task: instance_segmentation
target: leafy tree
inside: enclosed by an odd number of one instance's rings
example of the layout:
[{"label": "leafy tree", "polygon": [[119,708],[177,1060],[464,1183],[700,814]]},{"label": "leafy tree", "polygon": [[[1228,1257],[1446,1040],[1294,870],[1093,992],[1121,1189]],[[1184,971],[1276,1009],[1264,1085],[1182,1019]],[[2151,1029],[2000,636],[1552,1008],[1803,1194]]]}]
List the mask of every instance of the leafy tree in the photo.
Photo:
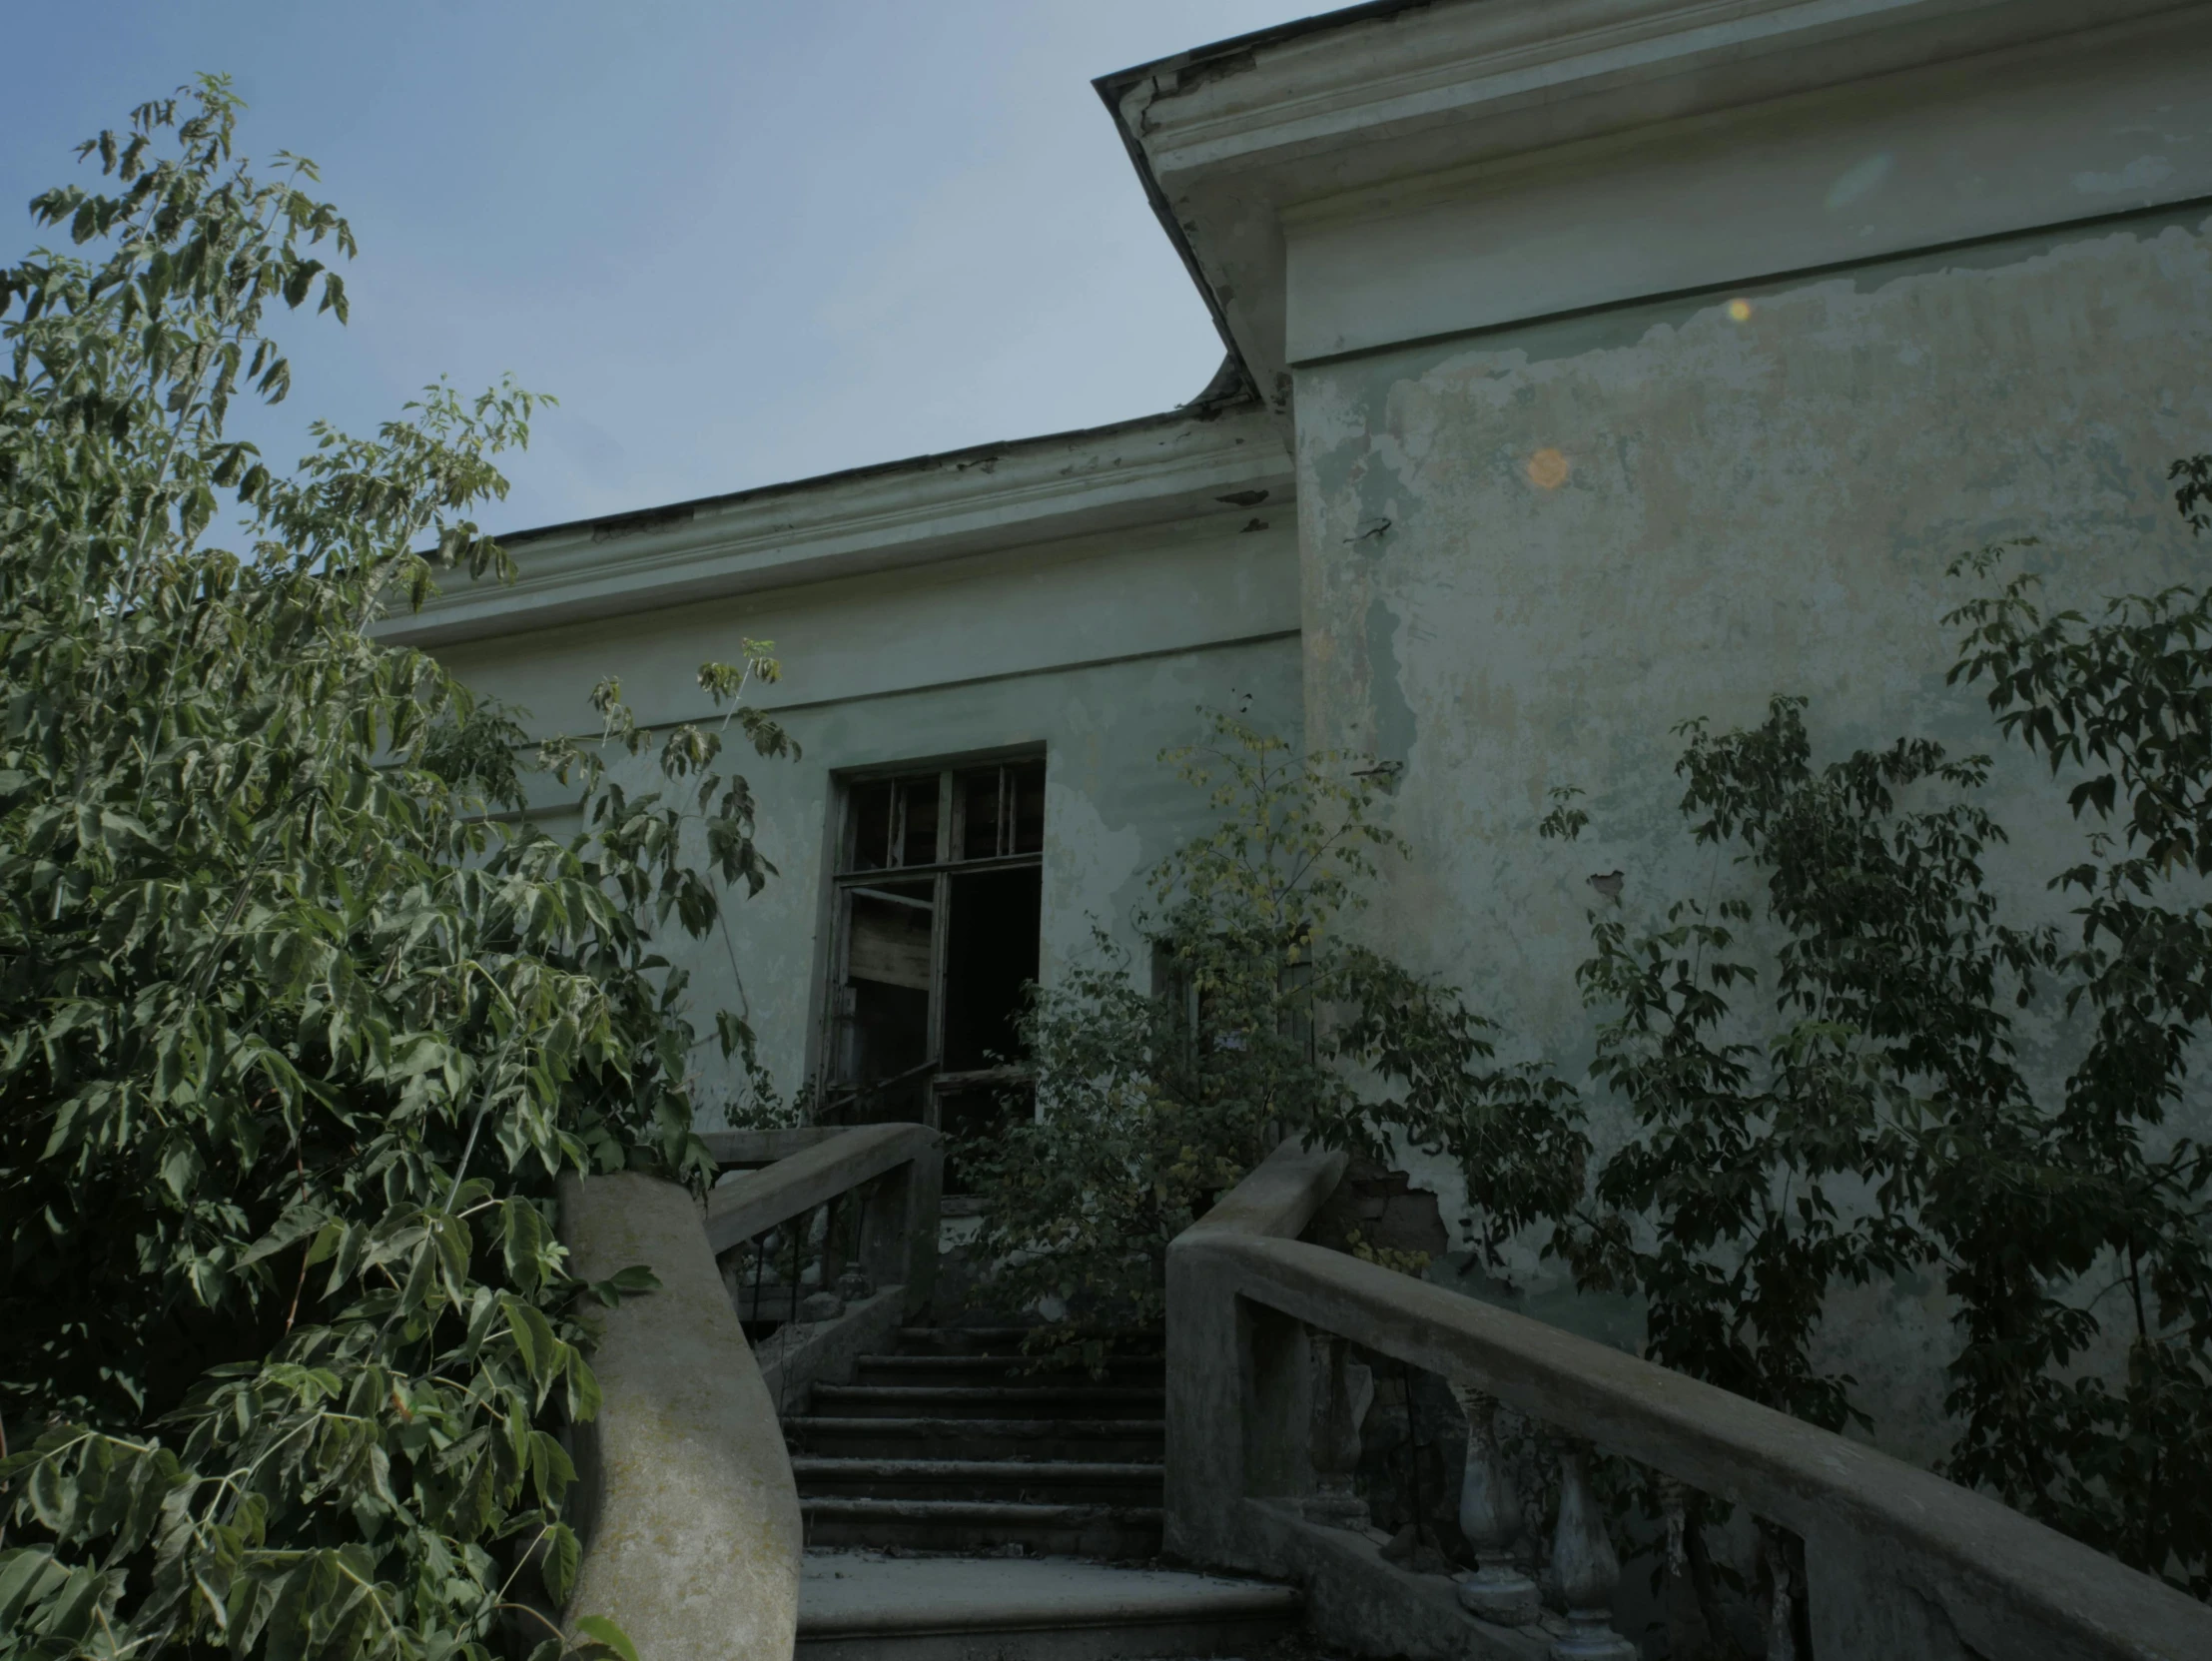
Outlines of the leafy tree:
[{"label": "leafy tree", "polygon": [[[1602,1165],[1593,1190],[1594,1207],[1555,1242],[1583,1284],[1639,1292],[1647,1299],[1651,1357],[1833,1430],[1867,1419],[1848,1399],[1849,1376],[1819,1374],[1810,1353],[1831,1288],[1899,1272],[1924,1254],[1910,1212],[1927,1142],[1913,1134],[1918,1091],[1930,1094],[1953,1124],[1974,1117],[1981,1136],[2033,1113],[2003,1006],[2030,995],[2050,940],[2005,926],[1983,878],[1982,856],[2003,830],[1968,799],[1903,810],[1897,796],[1916,787],[1972,792],[1986,781],[1987,758],[1948,759],[1939,745],[1915,739],[1814,768],[1801,699],[1777,698],[1761,726],[1717,736],[1695,721],[1677,771],[1689,782],[1682,806],[1700,843],[1734,844],[1765,900],[1675,901],[1664,923],[1633,938],[1619,913],[1592,912],[1593,955],[1577,972],[1589,1005],[1614,1013],[1600,1025],[1592,1075],[1627,1104],[1638,1133]],[[1776,947],[1774,1007],[1788,1022],[1762,1045],[1746,1041],[1733,996],[1759,979],[1737,931],[1765,922],[1752,938]],[[1583,816],[1564,800],[1543,831],[1572,836]]]},{"label": "leafy tree", "polygon": [[[717,884],[764,882],[745,782],[716,772],[717,734],[684,728],[657,741],[668,793],[625,789],[596,746],[557,746],[542,759],[583,804],[583,830],[563,843],[492,811],[526,806],[513,718],[472,698],[426,657],[372,639],[375,617],[426,592],[436,561],[503,574],[507,559],[467,514],[506,489],[492,457],[525,439],[537,398],[508,386],[466,402],[440,384],[369,439],[315,425],[313,452],[288,475],[225,429],[234,399],[281,400],[291,375],[263,320],[274,302],[347,315],[338,259],[355,241],[296,158],[269,181],[233,152],[238,100],[214,77],[85,145],[104,183],[47,192],[32,207],[84,253],[40,253],[0,274],[0,319],[10,351],[0,396],[0,1413],[11,1452],[0,1469],[0,1655],[483,1656],[505,1639],[549,1655],[579,1549],[558,1508],[573,1473],[557,1431],[595,1409],[582,1305],[650,1282],[641,1270],[584,1288],[552,1235],[555,1176],[631,1166],[702,1176],[685,1083],[697,1041],[653,937],[671,916],[694,933],[717,924]],[[653,747],[608,683],[594,694],[617,757]],[[726,701],[774,663],[748,644],[745,664],[705,668],[701,684]],[[784,748],[772,723],[732,712],[763,756]],[[703,832],[711,876],[683,856]]]},{"label": "leafy tree", "polygon": [[[2110,600],[2098,616],[2040,609],[2035,578],[2021,575],[1950,615],[1963,634],[1952,681],[1984,685],[1999,728],[2072,777],[2068,808],[2094,824],[2088,859],[2052,879],[2076,897],[2077,934],[2009,923],[1982,867],[2004,830],[1976,801],[1991,763],[1915,739],[1816,767],[1799,699],[1777,698],[1760,726],[1720,735],[1690,724],[1683,807],[1699,841],[1734,848],[1750,892],[1712,904],[1684,898],[1640,932],[1600,908],[1579,980],[1601,1020],[1593,1076],[1628,1107],[1634,1133],[1598,1170],[1589,1201],[1560,1219],[1551,1244],[1583,1284],[1642,1294],[1652,1358],[1831,1428],[1870,1420],[1849,1398],[1850,1376],[1817,1369],[1812,1348],[1832,1288],[1922,1266],[1938,1270],[1955,1307],[1947,1405],[1959,1424],[1947,1472],[2141,1568],[2212,1596],[2212,1153],[2168,1125],[2212,1012],[2212,916],[2200,880],[2212,872],[2212,589],[2191,585]],[[2013,1019],[2028,1007],[2089,1019],[2078,1062],[2057,1081],[2022,1058]],[[1755,985],[1754,946],[1772,958],[1777,1028],[1761,1043],[1740,995]],[[2175,463],[2180,509],[2200,531],[2212,459]],[[1566,792],[1542,829],[1572,837],[1588,820]],[[1960,563],[1986,575],[2001,549]]]},{"label": "leafy tree", "polygon": [[[2014,1157],[1964,1165],[1967,1181],[1930,1195],[1931,1221],[1968,1271],[1960,1290],[1969,1342],[1952,1366],[1951,1405],[1966,1421],[1952,1469],[2075,1535],[2212,1598],[2212,1499],[2201,1477],[2212,1464],[2212,1149],[2168,1127],[2212,1016],[2212,912],[2200,880],[2212,872],[2212,589],[2193,584],[2111,599],[2098,616],[2040,608],[2033,575],[2020,575],[1954,614],[1968,628],[1953,680],[1984,684],[2000,727],[2074,780],[2067,799],[2075,818],[2094,822],[2087,859],[2054,877],[2051,887],[2076,896],[2077,935],[2053,953],[2065,1010],[2092,1018],[2087,1049]],[[2075,1371],[2116,1300],[2126,1359],[2120,1379]],[[2176,461],[2177,506],[2201,535],[2212,455]]]},{"label": "leafy tree", "polygon": [[1147,982],[1103,934],[1092,959],[1034,998],[1021,1030],[1039,1081],[1036,1120],[963,1146],[959,1156],[985,1202],[987,1255],[1000,1264],[994,1289],[1014,1306],[1064,1299],[1079,1317],[1045,1332],[1061,1351],[1098,1359],[1105,1326],[1153,1324],[1161,1317],[1166,1245],[1286,1135],[1387,1160],[1394,1139],[1458,1156],[1500,1237],[1579,1192],[1585,1146],[1560,1085],[1537,1069],[1494,1066],[1490,1024],[1450,993],[1340,933],[1339,918],[1359,908],[1377,856],[1401,846],[1371,815],[1376,782],[1335,753],[1296,757],[1285,742],[1218,712],[1209,717],[1213,742],[1162,754],[1220,819],[1174,852],[1150,875],[1153,906],[1136,920],[1155,952]]}]

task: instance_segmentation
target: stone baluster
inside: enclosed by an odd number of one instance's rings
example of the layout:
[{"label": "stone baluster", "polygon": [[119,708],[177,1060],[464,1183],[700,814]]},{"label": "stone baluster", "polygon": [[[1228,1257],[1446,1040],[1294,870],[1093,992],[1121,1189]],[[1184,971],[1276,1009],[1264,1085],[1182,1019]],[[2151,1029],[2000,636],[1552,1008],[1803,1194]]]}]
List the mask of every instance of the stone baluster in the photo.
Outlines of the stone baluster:
[{"label": "stone baluster", "polygon": [[1762,1519],[1759,1526],[1761,1552],[1766,1565],[1769,1595],[1767,1661],[1797,1661],[1795,1618],[1795,1574],[1787,1536],[1779,1526]]},{"label": "stone baluster", "polygon": [[1676,1655],[1704,1654],[1714,1647],[1691,1562],[1690,1487],[1680,1480],[1653,1471],[1653,1492],[1664,1528],[1665,1585],[1663,1605],[1669,1652]]},{"label": "stone baluster", "polygon": [[819,1276],[820,1289],[825,1292],[835,1292],[844,1267],[845,1255],[844,1225],[852,1214],[853,1197],[848,1194],[835,1197],[825,1205]]},{"label": "stone baluster", "polygon": [[1309,1334],[1313,1372],[1308,1454],[1315,1476],[1316,1491],[1305,1499],[1303,1509],[1310,1518],[1353,1529],[1367,1524],[1369,1507],[1356,1495],[1354,1478],[1361,1450],[1361,1426],[1374,1394],[1371,1370],[1350,1357],[1350,1345],[1340,1336],[1315,1330]]},{"label": "stone baluster", "polygon": [[848,1195],[846,1200],[849,1222],[848,1234],[853,1247],[853,1254],[843,1262],[835,1288],[840,1297],[849,1303],[866,1300],[874,1295],[876,1289],[864,1261],[867,1227],[868,1191],[865,1187]]},{"label": "stone baluster", "polygon": [[1659,1477],[1657,1487],[1666,1533],[1666,1559],[1669,1576],[1679,1578],[1687,1573],[1689,1566],[1687,1546],[1687,1486],[1679,1480],[1669,1477]]},{"label": "stone baluster", "polygon": [[1522,1528],[1522,1509],[1496,1438],[1497,1398],[1456,1381],[1449,1386],[1464,1415],[1467,1432],[1466,1455],[1458,1514],[1459,1527],[1477,1559],[1478,1569],[1459,1578],[1458,1597],[1463,1607],[1484,1620],[1511,1626],[1528,1625],[1541,1613],[1539,1588],[1518,1567],[1512,1551]]},{"label": "stone baluster", "polygon": [[1550,1438],[1558,1456],[1561,1487],[1551,1563],[1566,1605],[1566,1631],[1549,1646],[1551,1661],[1637,1661],[1637,1648],[1611,1628],[1611,1605],[1620,1577],[1619,1561],[1590,1488],[1587,1441],[1556,1433]]}]

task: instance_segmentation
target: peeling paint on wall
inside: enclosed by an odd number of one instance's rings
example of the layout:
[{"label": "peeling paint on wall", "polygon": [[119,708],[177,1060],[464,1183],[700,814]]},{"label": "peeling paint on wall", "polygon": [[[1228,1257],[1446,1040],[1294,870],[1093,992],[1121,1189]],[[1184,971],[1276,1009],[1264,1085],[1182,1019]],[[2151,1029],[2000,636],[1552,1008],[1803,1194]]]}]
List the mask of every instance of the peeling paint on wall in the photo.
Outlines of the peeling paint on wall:
[{"label": "peeling paint on wall", "polygon": [[[1509,1057],[1546,1056],[1580,1079],[1589,1045],[1572,971],[1587,951],[1588,876],[1620,869],[1631,913],[1686,895],[1709,898],[1737,880],[1728,861],[1693,845],[1680,820],[1676,724],[1703,715],[1726,727],[1759,718],[1771,694],[1802,693],[1824,754],[1919,731],[2000,757],[1988,803],[2017,839],[1995,866],[2012,902],[2031,915],[2055,914],[2044,880],[2071,860],[2082,833],[2024,752],[2007,753],[1977,699],[1942,684],[1953,644],[1939,618],[1969,591],[1944,568],[1963,549],[2028,533],[2043,539],[2028,556],[2063,602],[2202,575],[2205,556],[2174,513],[2163,473],[2171,457],[2212,446],[2212,248],[2201,210],[2194,229],[2167,223],[1806,283],[1731,307],[1726,296],[1309,366],[1297,380],[1306,722],[1312,741],[1400,755],[1407,763],[1387,812],[1412,849],[1361,926],[1419,968],[1456,982],[1506,1030]],[[1925,1431],[1928,1353],[1942,1322],[1928,1295],[1863,1298],[1850,1318],[1885,1334],[1859,1371]],[[1594,823],[1581,844],[1540,843],[1534,829],[1555,786],[1586,789]],[[1416,1182],[1457,1192],[1450,1173],[1409,1155]],[[1382,513],[1393,521],[1378,549],[1356,539],[1357,526]],[[1558,1271],[1524,1257],[1517,1271],[1539,1288]],[[1601,1110],[1601,1144],[1622,1133]],[[2201,1092],[2189,1113],[2212,1126]],[[1565,467],[1531,465],[1553,449]]]}]

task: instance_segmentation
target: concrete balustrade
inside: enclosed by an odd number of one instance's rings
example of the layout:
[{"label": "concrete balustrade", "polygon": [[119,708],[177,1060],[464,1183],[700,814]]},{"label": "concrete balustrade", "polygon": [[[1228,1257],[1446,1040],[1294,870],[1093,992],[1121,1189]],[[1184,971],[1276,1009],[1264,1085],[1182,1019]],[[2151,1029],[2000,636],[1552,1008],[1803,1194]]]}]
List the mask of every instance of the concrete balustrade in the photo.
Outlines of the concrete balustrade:
[{"label": "concrete balustrade", "polygon": [[[1823,1661],[1965,1661],[1973,1655],[2017,1661],[2175,1661],[2212,1656],[2212,1609],[1998,1503],[1889,1456],[1637,1357],[1294,1238],[1335,1187],[1344,1159],[1283,1146],[1170,1247],[1167,1262],[1166,1549],[1196,1563],[1301,1581],[1321,1639],[1375,1656],[1554,1658],[1633,1654],[1605,1626],[1618,1567],[1584,1473],[1589,1444],[1738,1505],[1803,1539],[1813,1651]],[[1365,1531],[1320,1522],[1308,1509],[1342,1461],[1342,1346],[1314,1345],[1316,1332],[1392,1357],[1510,1408],[1547,1432],[1563,1489],[1551,1566],[1571,1606],[1563,1632],[1476,1619],[1445,1576],[1414,1574],[1382,1558]],[[1478,1492],[1472,1513],[1492,1588],[1512,1570],[1498,1557],[1505,1526]]]},{"label": "concrete balustrade", "polygon": [[[742,1170],[720,1182],[708,1197],[704,1232],[717,1256],[727,1256],[764,1234],[839,1200],[859,1207],[858,1276],[846,1278],[834,1317],[817,1321],[803,1319],[801,1286],[779,1286],[788,1321],[758,1352],[768,1394],[780,1406],[797,1399],[816,1381],[842,1381],[859,1355],[888,1346],[903,1320],[929,1303],[936,1272],[943,1161],[938,1132],[916,1124],[894,1123],[854,1127],[708,1134],[704,1139],[718,1164]],[[835,1248],[827,1253],[822,1291],[836,1293],[838,1276],[829,1272]],[[733,1285],[731,1294],[743,1300],[745,1288]]]},{"label": "concrete balustrade", "polygon": [[1458,1517],[1461,1533],[1478,1561],[1475,1573],[1461,1583],[1460,1601],[1469,1611],[1497,1624],[1518,1628],[1536,1622],[1540,1613],[1539,1587],[1518,1567],[1513,1551],[1523,1524],[1522,1506],[1496,1435],[1497,1398],[1460,1384],[1450,1386],[1465,1418],[1467,1435]]},{"label": "concrete balustrade", "polygon": [[[753,1169],[711,1191],[704,1209],[684,1187],[636,1174],[562,1180],[562,1234],[579,1276],[600,1280],[633,1263],[651,1266],[661,1286],[601,1312],[593,1365],[604,1397],[596,1419],[573,1429],[579,1478],[571,1509],[584,1549],[566,1620],[597,1614],[615,1619],[649,1661],[790,1661],[796,1638],[802,1543],[800,1504],[777,1412],[778,1394],[876,1342],[927,1299],[935,1270],[942,1163],[936,1133],[917,1125],[713,1135],[705,1139],[719,1164]],[[844,1196],[863,1197],[858,1261],[868,1288],[834,1319],[784,1328],[804,1335],[759,1359],[745,1337],[718,1256]]]},{"label": "concrete balustrade", "polygon": [[902,1123],[794,1132],[718,1133],[705,1139],[719,1164],[741,1167],[760,1154],[774,1161],[711,1190],[704,1224],[709,1244],[717,1255],[835,1199],[889,1177],[870,1197],[860,1252],[862,1264],[879,1284],[902,1283],[915,1303],[926,1302],[936,1269],[935,1228],[943,1176],[937,1133],[919,1125]]},{"label": "concrete balustrade", "polygon": [[[1299,1582],[1317,1636],[1356,1652],[1440,1658],[1615,1661],[1634,1653],[1608,1621],[1621,1569],[1587,1467],[1592,1448],[1638,1462],[1655,1475],[1671,1558],[1679,1559],[1684,1495],[1695,1488],[1743,1506],[1759,1519],[1777,1580],[1802,1595],[1821,1661],[1997,1657],[2060,1661],[2174,1661],[2212,1656],[2212,1610],[1997,1503],[1870,1449],[1602,1345],[1295,1239],[1341,1178],[1344,1160],[1283,1147],[1170,1247],[1168,1263],[1165,1538],[1168,1551],[1192,1562]],[[935,1135],[916,1126],[716,1139],[719,1159],[766,1164],[715,1190],[704,1211],[684,1189],[633,1174],[563,1184],[563,1228],[580,1273],[596,1279],[637,1261],[652,1265],[663,1287],[605,1312],[596,1363],[605,1405],[578,1437],[583,1563],[569,1615],[611,1615],[655,1661],[784,1661],[796,1633],[801,1521],[772,1386],[745,1339],[715,1257],[842,1196],[869,1195],[859,1251],[879,1288],[808,1332],[777,1368],[835,1371],[841,1335],[868,1334],[912,1308],[934,1262],[940,1165]],[[1371,1381],[1352,1346],[1444,1376],[1470,1425],[1460,1516],[1481,1567],[1457,1581],[1385,1561],[1349,1483]],[[1536,1428],[1560,1496],[1545,1578],[1567,1605],[1564,1618],[1536,1619],[1536,1585],[1513,1559],[1517,1502],[1494,1422],[1501,1406]],[[1777,1654],[1791,1650],[1787,1603],[1769,1632]],[[1803,1579],[1789,1566],[1802,1539]]]},{"label": "concrete balustrade", "polygon": [[802,1534],[796,1486],[771,1397],[730,1303],[691,1194],[680,1186],[634,1173],[562,1182],[562,1232],[580,1276],[597,1280],[637,1262],[653,1268],[661,1289],[627,1298],[599,1316],[600,1342],[591,1360],[604,1398],[596,1419],[575,1427],[580,1491],[574,1517],[585,1546],[567,1617],[609,1616],[652,1661],[787,1661],[795,1643]]}]

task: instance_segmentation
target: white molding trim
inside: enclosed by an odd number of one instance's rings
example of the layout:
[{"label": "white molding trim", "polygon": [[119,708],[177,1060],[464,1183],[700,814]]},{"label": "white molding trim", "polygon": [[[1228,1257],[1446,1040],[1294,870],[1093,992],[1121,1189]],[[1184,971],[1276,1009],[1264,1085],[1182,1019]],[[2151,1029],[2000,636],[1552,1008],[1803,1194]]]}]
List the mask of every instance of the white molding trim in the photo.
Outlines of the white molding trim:
[{"label": "white molding trim", "polygon": [[2076,39],[2049,41],[1557,147],[1288,210],[1284,215],[1285,356],[1293,366],[1669,295],[1714,295],[1781,279],[2199,203],[2212,217],[2212,12],[2199,19],[2153,18]]},{"label": "white molding trim", "polygon": [[[1421,127],[1451,124],[1461,161],[1561,142],[1550,115],[1563,101],[1700,71],[1718,71],[1669,100],[1668,114],[1682,115],[1963,55],[1967,56],[2187,6],[2187,0],[1449,0],[1401,16],[1348,22],[1336,30],[1317,30],[1256,52],[1249,72],[1158,77],[1129,95],[1141,110],[1144,149],[1160,173],[1273,164],[1289,156],[1361,142],[1402,143]],[[1617,104],[1585,133],[1651,120],[1649,107]],[[1755,75],[1758,61],[1785,54],[1798,58],[1783,79]],[[1513,127],[1469,125],[1510,116],[1524,118]]]},{"label": "white molding trim", "polygon": [[1282,214],[1303,204],[1540,150],[2173,12],[2212,13],[2197,0],[1442,0],[1404,10],[1361,8],[1256,39],[1178,55],[1109,79],[1121,124],[1194,268],[1210,291],[1257,387],[1275,396],[1286,368]]},{"label": "white molding trim", "polygon": [[418,612],[386,616],[374,632],[391,643],[428,646],[942,561],[982,552],[1251,509],[1221,498],[1262,490],[1277,507],[1294,492],[1294,472],[1281,429],[1264,412],[1248,407],[1212,415],[1182,415],[917,459],[675,507],[509,537],[520,576],[509,586],[456,576]]}]

